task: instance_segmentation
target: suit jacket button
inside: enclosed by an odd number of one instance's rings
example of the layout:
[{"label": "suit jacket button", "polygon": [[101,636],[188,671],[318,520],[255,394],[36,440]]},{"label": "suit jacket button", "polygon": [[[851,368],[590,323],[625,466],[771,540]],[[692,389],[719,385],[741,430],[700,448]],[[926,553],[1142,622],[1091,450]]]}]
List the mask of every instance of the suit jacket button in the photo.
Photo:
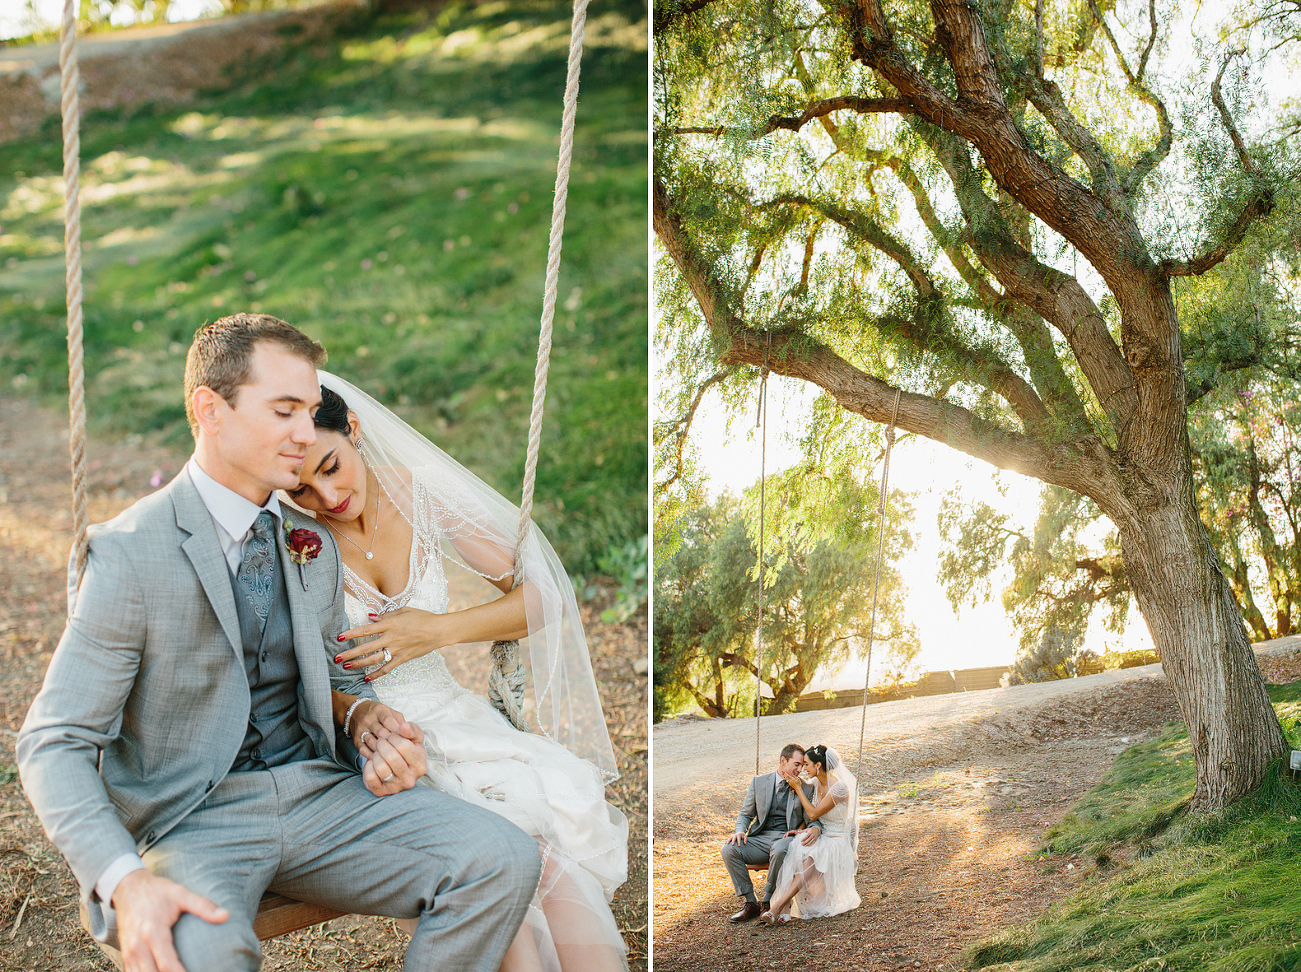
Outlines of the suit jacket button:
[{"label": "suit jacket button", "polygon": [[146,844],[151,844],[155,841],[156,835],[156,831],[150,831],[147,836],[145,840]]},{"label": "suit jacket button", "polygon": [[208,781],[206,788],[206,792],[210,792],[214,786],[214,781]]}]

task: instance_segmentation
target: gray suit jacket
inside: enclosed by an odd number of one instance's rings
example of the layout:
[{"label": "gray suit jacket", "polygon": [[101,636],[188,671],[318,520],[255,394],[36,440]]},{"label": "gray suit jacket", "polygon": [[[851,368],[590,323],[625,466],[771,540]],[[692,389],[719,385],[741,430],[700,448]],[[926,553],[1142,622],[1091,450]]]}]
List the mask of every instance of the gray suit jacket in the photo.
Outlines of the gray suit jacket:
[{"label": "gray suit jacket", "polygon": [[[184,469],[172,482],[107,523],[90,527],[90,555],[79,590],[69,566],[69,620],[18,738],[17,750],[22,784],[48,835],[70,863],[95,927],[103,921],[92,886],[110,863],[124,854],[146,850],[195,809],[230,769],[244,739],[251,705],[231,576],[211,516]],[[328,530],[317,530],[325,546],[305,568],[308,590],[304,591],[297,566],[282,556],[299,671],[299,719],[317,754],[355,771],[356,751],[345,737],[336,738],[330,688],[374,698],[362,672],[346,672],[333,663],[339,631],[347,630],[340,556]]]},{"label": "gray suit jacket", "polygon": [[[754,828],[761,826],[768,814],[777,781],[776,772],[753,777],[748,788],[744,804],[736,822],[736,830],[748,836]],[[787,830],[794,830],[809,826],[820,827],[816,821],[809,823],[802,804],[798,799],[787,800]],[[804,784],[801,788],[811,803],[813,800],[813,784]]]}]

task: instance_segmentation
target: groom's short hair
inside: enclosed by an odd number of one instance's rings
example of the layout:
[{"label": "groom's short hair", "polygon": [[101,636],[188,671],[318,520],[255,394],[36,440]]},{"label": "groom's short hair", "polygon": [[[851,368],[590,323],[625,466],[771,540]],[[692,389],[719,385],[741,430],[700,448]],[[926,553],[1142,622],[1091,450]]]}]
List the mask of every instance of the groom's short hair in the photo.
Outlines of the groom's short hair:
[{"label": "groom's short hair", "polygon": [[192,434],[197,437],[198,426],[193,410],[192,397],[195,390],[202,386],[209,387],[223,398],[231,407],[235,407],[239,387],[248,383],[250,366],[254,347],[259,340],[272,342],[310,362],[317,369],[327,360],[324,348],[287,322],[266,314],[238,313],[203,325],[196,332],[187,356],[184,379],[185,407]]},{"label": "groom's short hair", "polygon": [[788,760],[797,752],[802,755],[806,752],[805,748],[798,744],[788,744],[781,750],[780,755],[781,759]]}]

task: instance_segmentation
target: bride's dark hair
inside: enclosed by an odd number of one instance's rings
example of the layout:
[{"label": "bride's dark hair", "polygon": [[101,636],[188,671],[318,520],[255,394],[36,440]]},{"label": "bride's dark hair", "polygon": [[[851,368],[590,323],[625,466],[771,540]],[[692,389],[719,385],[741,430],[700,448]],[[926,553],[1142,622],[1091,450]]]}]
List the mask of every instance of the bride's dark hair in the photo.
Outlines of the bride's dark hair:
[{"label": "bride's dark hair", "polygon": [[825,745],[820,744],[809,748],[805,752],[806,757],[809,761],[819,765],[825,770],[827,763],[827,749]]},{"label": "bride's dark hair", "polygon": [[343,398],[329,388],[321,387],[322,404],[315,414],[314,423],[317,428],[350,436],[351,432],[348,420],[348,407]]}]

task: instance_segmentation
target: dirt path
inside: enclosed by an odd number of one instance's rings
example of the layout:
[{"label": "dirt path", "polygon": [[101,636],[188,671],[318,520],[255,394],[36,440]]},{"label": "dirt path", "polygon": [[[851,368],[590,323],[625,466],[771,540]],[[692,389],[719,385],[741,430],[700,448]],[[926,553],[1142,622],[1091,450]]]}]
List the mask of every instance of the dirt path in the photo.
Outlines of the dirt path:
[{"label": "dirt path", "polygon": [[[0,397],[0,936],[0,972],[63,972],[113,969],[78,925],[76,885],[63,859],[48,842],[15,777],[14,740],[31,700],[38,690],[66,616],[65,576],[71,529],[66,416],[8,395]],[[595,670],[622,777],[606,793],[630,818],[629,881],[615,894],[613,912],[629,946],[633,969],[646,969],[647,917],[647,678],[644,671],[647,637],[644,611],[633,624],[601,624],[594,606],[583,609]],[[351,916],[266,943],[264,970],[400,970],[407,938],[387,919]],[[137,437],[112,443],[92,434],[88,454],[91,522],[107,519],[173,476],[188,456],[147,444]],[[448,663],[467,686],[481,682],[486,650],[469,649]]]},{"label": "dirt path", "polygon": [[[749,970],[790,967],[793,955],[804,968],[841,970],[958,969],[961,950],[997,928],[1032,918],[1086,876],[1092,863],[1078,858],[1036,858],[1044,831],[1105,773],[1115,755],[1180,716],[1157,665],[1059,682],[883,703],[868,708],[861,776],[863,803],[857,884],[863,906],[836,918],[775,928],[729,924],[726,917],[740,906],[717,853],[733,826],[755,759],[755,720],[679,720],[654,727],[654,953],[657,972],[694,969]],[[855,767],[862,709],[846,708],[767,718],[762,723],[761,773],[775,769],[777,752],[786,742],[833,745]],[[1301,637],[1262,645],[1261,666],[1276,669],[1276,681],[1301,677]]]}]

